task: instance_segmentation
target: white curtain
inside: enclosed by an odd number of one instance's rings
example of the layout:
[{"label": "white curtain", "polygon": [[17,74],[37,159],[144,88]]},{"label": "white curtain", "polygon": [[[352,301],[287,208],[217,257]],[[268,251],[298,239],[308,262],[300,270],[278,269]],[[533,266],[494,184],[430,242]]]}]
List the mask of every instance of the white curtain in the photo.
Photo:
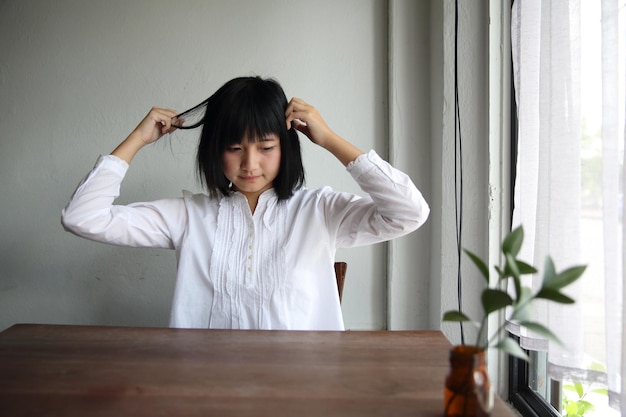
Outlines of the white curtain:
[{"label": "white curtain", "polygon": [[[548,351],[548,375],[556,380],[571,379],[578,381],[608,384],[612,406],[626,408],[621,378],[626,360],[622,346],[623,324],[624,238],[624,139],[624,0],[515,0],[512,11],[512,43],[515,92],[518,114],[518,152],[514,198],[513,226],[522,225],[526,234],[521,258],[542,268],[546,255],[552,255],[558,271],[574,265],[588,264],[587,272],[568,292],[577,302],[573,305],[540,304],[535,310],[536,317],[553,329],[565,344],[565,349],[520,330],[523,348]],[[538,276],[526,285],[539,285]]]}]

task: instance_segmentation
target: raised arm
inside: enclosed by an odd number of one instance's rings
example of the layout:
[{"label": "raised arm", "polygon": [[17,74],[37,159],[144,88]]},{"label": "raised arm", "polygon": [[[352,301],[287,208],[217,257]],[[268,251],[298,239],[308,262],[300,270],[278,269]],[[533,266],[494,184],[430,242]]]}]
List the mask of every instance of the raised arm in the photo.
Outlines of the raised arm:
[{"label": "raised arm", "polygon": [[[174,247],[172,231],[182,229],[175,222],[183,220],[185,215],[183,199],[172,199],[146,203],[136,203],[123,206],[115,206],[114,202],[119,195],[121,183],[128,169],[128,165],[139,150],[144,146],[157,140],[165,134],[174,131],[170,120],[177,114],[172,110],[153,108],[126,139],[109,155],[100,157],[95,167],[79,185],[62,213],[62,223],[65,229],[79,236],[94,240],[118,245],[167,248]],[[169,219],[163,213],[174,213]]]},{"label": "raised arm", "polygon": [[330,152],[346,166],[364,152],[359,149],[346,140],[339,136],[329,128],[315,107],[298,98],[292,98],[287,107],[285,114],[286,118],[287,128],[289,129],[293,126],[299,131],[306,135],[312,142],[326,149]]},{"label": "raised arm", "polygon": [[426,201],[408,175],[396,169],[377,155],[373,150],[366,154],[349,142],[336,134],[328,127],[316,109],[301,99],[293,98],[288,105],[285,113],[288,130],[292,126],[303,133],[314,143],[328,150],[346,166],[363,191],[369,195],[365,198],[358,198],[348,193],[320,193],[326,206],[327,220],[331,230],[336,230],[336,240],[338,247],[349,247],[376,243],[402,236],[416,229],[426,221],[430,210]]}]

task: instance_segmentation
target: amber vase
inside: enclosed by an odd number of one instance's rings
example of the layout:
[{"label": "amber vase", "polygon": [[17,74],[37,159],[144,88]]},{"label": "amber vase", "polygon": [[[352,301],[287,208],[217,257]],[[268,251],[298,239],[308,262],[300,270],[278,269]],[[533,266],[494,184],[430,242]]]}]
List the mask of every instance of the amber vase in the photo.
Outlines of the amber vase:
[{"label": "amber vase", "polygon": [[444,397],[445,417],[489,417],[493,408],[493,393],[486,367],[485,352],[473,346],[454,346],[449,356],[450,368],[445,383]]}]

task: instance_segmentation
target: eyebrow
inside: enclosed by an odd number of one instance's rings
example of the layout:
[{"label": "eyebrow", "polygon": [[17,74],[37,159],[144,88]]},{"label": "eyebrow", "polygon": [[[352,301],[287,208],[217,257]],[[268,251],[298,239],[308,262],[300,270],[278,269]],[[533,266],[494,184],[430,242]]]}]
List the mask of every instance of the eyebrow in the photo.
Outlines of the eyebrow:
[{"label": "eyebrow", "polygon": [[277,141],[280,139],[275,135],[267,135],[260,138],[259,141],[264,142]]}]

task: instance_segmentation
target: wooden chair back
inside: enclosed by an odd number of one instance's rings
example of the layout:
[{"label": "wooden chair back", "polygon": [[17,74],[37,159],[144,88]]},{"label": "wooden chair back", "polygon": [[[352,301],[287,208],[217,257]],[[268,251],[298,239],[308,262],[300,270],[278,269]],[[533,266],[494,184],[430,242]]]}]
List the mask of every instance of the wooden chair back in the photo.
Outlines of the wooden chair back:
[{"label": "wooden chair back", "polygon": [[334,265],[335,272],[340,301],[341,303],[342,297],[343,289],[347,268],[347,262],[335,262]]}]

